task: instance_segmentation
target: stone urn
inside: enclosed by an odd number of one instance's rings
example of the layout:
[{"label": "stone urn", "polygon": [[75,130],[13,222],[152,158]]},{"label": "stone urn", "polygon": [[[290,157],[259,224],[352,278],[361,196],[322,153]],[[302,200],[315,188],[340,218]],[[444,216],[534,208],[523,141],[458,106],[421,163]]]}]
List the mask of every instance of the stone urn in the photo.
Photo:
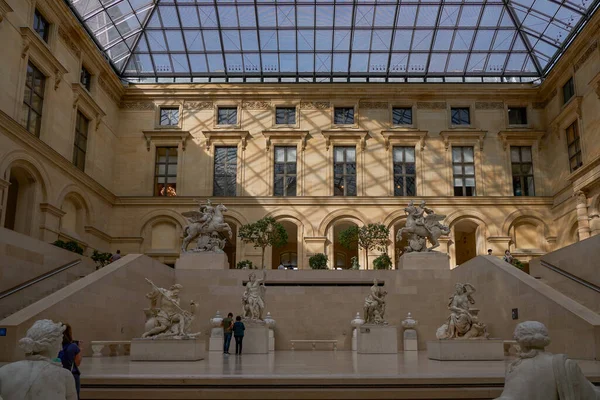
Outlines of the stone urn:
[{"label": "stone urn", "polygon": [[351,321],[351,325],[353,328],[357,328],[364,324],[365,322],[365,320],[360,317],[360,313],[358,312],[357,311],[355,318]]},{"label": "stone urn", "polygon": [[211,318],[210,321],[211,325],[214,327],[220,327],[223,320],[223,319],[221,316],[219,311],[217,311],[215,317]]},{"label": "stone urn", "polygon": [[405,320],[404,319],[401,323],[404,329],[415,329],[418,323],[418,321],[414,320],[412,317],[411,313],[409,312]]},{"label": "stone urn", "polygon": [[265,318],[264,317],[264,321],[266,325],[269,329],[274,329],[276,322],[272,317],[269,311],[267,314]]}]

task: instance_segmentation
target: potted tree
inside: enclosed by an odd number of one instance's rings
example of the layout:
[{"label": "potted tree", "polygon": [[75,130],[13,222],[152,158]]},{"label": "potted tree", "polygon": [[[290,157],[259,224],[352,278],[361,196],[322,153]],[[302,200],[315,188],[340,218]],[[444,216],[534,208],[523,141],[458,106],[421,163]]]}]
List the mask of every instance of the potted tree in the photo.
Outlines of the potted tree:
[{"label": "potted tree", "polygon": [[281,247],[287,244],[288,235],[283,225],[275,221],[275,219],[271,217],[265,217],[253,223],[247,224],[240,227],[239,234],[240,239],[245,243],[251,243],[256,248],[262,248],[261,259],[261,268],[264,269],[264,256],[266,247]]}]

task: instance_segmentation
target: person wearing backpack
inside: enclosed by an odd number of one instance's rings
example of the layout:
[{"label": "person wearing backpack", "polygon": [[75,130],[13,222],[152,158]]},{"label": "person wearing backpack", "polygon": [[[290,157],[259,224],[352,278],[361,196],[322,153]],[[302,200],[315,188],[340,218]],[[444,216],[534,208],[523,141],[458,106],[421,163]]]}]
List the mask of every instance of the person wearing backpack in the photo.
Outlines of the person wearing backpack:
[{"label": "person wearing backpack", "polygon": [[75,381],[77,394],[77,398],[80,399],[80,372],[78,368],[82,359],[81,351],[79,346],[80,342],[73,340],[71,325],[65,324],[66,328],[63,333],[62,348],[57,357],[61,360],[63,368],[70,370],[73,375]]}]

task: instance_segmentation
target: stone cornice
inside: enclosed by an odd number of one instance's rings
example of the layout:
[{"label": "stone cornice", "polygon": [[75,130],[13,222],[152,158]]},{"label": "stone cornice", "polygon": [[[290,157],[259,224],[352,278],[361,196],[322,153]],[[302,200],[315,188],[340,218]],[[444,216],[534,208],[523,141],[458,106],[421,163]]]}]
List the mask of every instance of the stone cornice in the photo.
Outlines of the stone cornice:
[{"label": "stone cornice", "polygon": [[0,131],[21,143],[31,150],[35,151],[36,156],[39,155],[43,157],[52,165],[63,171],[67,174],[76,182],[86,187],[111,204],[115,203],[116,196],[111,192],[88,175],[77,168],[69,161],[47,144],[27,131],[19,124],[2,111],[0,109]]},{"label": "stone cornice", "polygon": [[112,237],[111,239],[111,243],[121,243],[125,244],[126,243],[136,243],[140,244],[144,241],[143,237]]},{"label": "stone cornice", "polygon": [[209,151],[212,143],[218,140],[239,143],[241,143],[243,152],[246,149],[248,136],[250,136],[249,131],[245,130],[219,130],[215,131],[202,131],[202,132],[206,138],[206,147]]},{"label": "stone cornice", "polygon": [[592,186],[599,183],[600,175],[600,156],[597,157],[588,162],[584,164],[570,175],[568,178],[569,182],[571,182],[573,186],[573,191],[586,190]]},{"label": "stone cornice", "polygon": [[7,0],[0,0],[0,23],[3,21],[7,13],[13,12],[13,10],[8,4],[6,1]]},{"label": "stone cornice", "polygon": [[38,34],[29,27],[21,27],[20,30],[23,43],[21,57],[24,58],[28,56],[33,57],[35,65],[47,74],[54,77],[54,89],[57,89],[63,77],[68,71],[52,53],[50,49],[46,43],[42,41]]},{"label": "stone cornice", "polygon": [[304,151],[306,147],[307,139],[309,135],[309,132],[305,130],[285,129],[271,129],[262,131],[262,133],[265,138],[266,146],[266,150],[269,151],[271,145],[272,139],[290,139],[294,140],[301,141],[301,150]]},{"label": "stone cornice", "polygon": [[72,83],[72,88],[74,99],[73,107],[82,109],[84,114],[87,114],[88,117],[95,120],[96,128],[97,130],[102,118],[107,115],[98,104],[80,82]]},{"label": "stone cornice", "polygon": [[62,210],[48,203],[40,203],[40,209],[42,212],[46,212],[59,218],[65,215],[67,213]]},{"label": "stone cornice", "polygon": [[595,76],[588,84],[588,86],[593,87],[594,91],[595,91],[598,98],[600,99],[600,72],[598,72]]},{"label": "stone cornice", "polygon": [[512,130],[504,130],[498,132],[498,136],[501,141],[503,145],[503,149],[506,150],[510,144],[537,144],[539,147],[539,142],[546,132],[528,129],[516,129]]},{"label": "stone cornice", "polygon": [[325,138],[326,148],[328,151],[332,142],[339,141],[355,141],[359,143],[361,150],[364,150],[366,146],[366,141],[370,138],[369,131],[365,130],[357,129],[336,129],[326,130],[320,131]]},{"label": "stone cornice", "polygon": [[452,130],[447,130],[439,132],[441,136],[445,146],[445,150],[448,150],[450,143],[455,142],[476,142],[480,150],[483,150],[484,138],[487,132],[487,131],[480,130],[456,129]]},{"label": "stone cornice", "polygon": [[423,150],[425,146],[425,140],[429,131],[424,131],[413,129],[397,129],[395,130],[385,130],[381,132],[384,138],[386,150],[389,150],[391,141],[414,143],[418,143],[420,147],[420,150]]},{"label": "stone cornice", "polygon": [[191,132],[178,129],[164,129],[160,130],[153,130],[143,131],[144,137],[145,137],[147,150],[150,151],[152,141],[160,142],[171,141],[181,142],[182,146],[182,150],[184,150],[185,152],[187,139],[191,137]]},{"label": "stone cornice", "polygon": [[93,235],[105,241],[110,243],[112,241],[112,237],[106,233],[92,226],[84,226],[84,228],[85,232]]}]

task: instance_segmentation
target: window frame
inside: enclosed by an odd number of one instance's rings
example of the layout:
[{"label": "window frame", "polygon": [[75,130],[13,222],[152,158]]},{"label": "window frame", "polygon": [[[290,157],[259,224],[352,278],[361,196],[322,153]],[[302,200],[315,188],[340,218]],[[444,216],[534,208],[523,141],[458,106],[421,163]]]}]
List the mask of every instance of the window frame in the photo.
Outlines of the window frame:
[{"label": "window frame", "polygon": [[[297,145],[277,145],[273,147],[273,185],[272,192],[274,197],[297,197],[298,193],[298,150]],[[288,150],[292,150],[290,149],[294,149],[295,153],[295,158],[293,164],[295,164],[295,173],[291,174],[287,174],[287,165],[292,163],[287,160],[288,156]],[[292,175],[295,179],[295,183],[294,194],[287,194],[287,187],[285,183],[287,177]],[[283,180],[282,194],[280,195],[276,194],[276,184],[278,176],[281,176]],[[282,149],[280,148],[284,149],[284,163],[277,162],[277,149]],[[277,174],[276,169],[277,164],[284,164],[284,172]]]},{"label": "window frame", "polygon": [[[511,145],[509,149],[509,153],[511,168],[511,172],[513,192],[513,196],[518,197],[534,197],[536,192],[535,188],[535,184],[534,155],[534,151],[533,146]],[[520,173],[516,174],[514,168],[515,164],[519,165],[520,171],[523,164],[524,165],[530,165],[531,169],[531,174],[526,174]],[[529,148],[531,161],[527,162],[522,161],[523,159],[522,150],[525,148]],[[516,194],[515,189],[514,182],[515,178],[519,178],[521,187],[522,194]],[[519,149],[519,161],[517,162],[513,161],[512,156],[512,152],[513,148]],[[524,193],[530,191],[528,190],[527,179],[528,177],[531,177],[533,186],[533,193]]]},{"label": "window frame", "polygon": [[[81,110],[77,110],[76,116],[74,141],[73,146],[73,152],[72,163],[79,169],[84,172],[85,172],[87,153],[90,131],[90,127],[92,120],[85,115]],[[86,145],[84,149],[78,146],[78,140],[80,136],[84,136]],[[82,167],[79,166],[77,162],[78,160],[78,150],[82,152],[83,156]],[[86,132],[84,133],[79,129],[81,120],[85,120]]]},{"label": "window frame", "polygon": [[[80,79],[79,81],[84,88],[89,92],[91,93],[92,83],[92,78],[93,76],[91,72],[87,69],[85,65],[81,65]],[[83,79],[87,76],[87,81]]]},{"label": "window frame", "polygon": [[[417,190],[417,152],[415,146],[394,145],[391,150],[392,152],[392,173],[391,173],[393,181],[394,193],[393,192],[394,197],[411,197],[416,196]],[[411,149],[413,154],[413,158],[414,174],[406,174],[406,164],[410,164],[405,161],[406,159],[406,150]],[[409,177],[414,177],[414,193],[410,194],[407,193],[408,189],[406,182]],[[403,162],[396,162],[394,159],[395,150],[401,147],[403,156]],[[397,191],[396,178],[401,177],[403,181],[403,193],[398,195]],[[397,164],[402,165],[402,173],[396,175],[396,168],[395,168]]]},{"label": "window frame", "polygon": [[[153,189],[153,197],[174,197],[178,196],[177,192],[178,188],[178,180],[180,164],[179,161],[180,151],[179,146],[167,145],[162,146],[155,146],[155,155]],[[164,194],[160,194],[158,187],[158,178],[163,177],[165,178],[164,186],[163,189],[166,188],[169,183],[167,178],[175,176],[175,196],[168,196],[168,188]],[[166,149],[166,163],[159,163],[159,149]],[[170,157],[169,153],[169,149],[176,149],[175,162],[169,162]],[[165,165],[165,174],[161,175],[157,173],[158,166],[163,164]],[[167,168],[171,165],[176,165],[176,169],[175,175],[169,174],[170,168]]]},{"label": "window frame", "polygon": [[[567,145],[567,152],[568,162],[570,173],[572,173],[576,171],[583,166],[583,161],[582,146],[581,136],[579,132],[579,120],[575,119],[572,123],[565,127],[565,137]],[[574,137],[573,141],[569,141],[569,129],[573,127],[573,131],[577,134]],[[578,147],[578,150],[571,155],[569,150],[572,145]],[[574,159],[580,162],[573,169],[571,161]]]},{"label": "window frame", "polygon": [[[359,112],[358,103],[341,102],[337,104],[331,104],[331,125],[333,129],[339,129],[358,128]],[[337,123],[335,117],[337,109],[343,109],[341,108],[348,109],[353,109],[353,119],[352,123],[343,124]]]},{"label": "window frame", "polygon": [[[529,125],[529,113],[530,115],[529,108],[525,105],[508,105],[506,109],[507,122],[507,126],[512,127],[517,127],[521,128],[530,126]],[[525,112],[525,122],[523,123],[511,123],[510,117],[510,113],[511,109],[523,109]]]},{"label": "window frame", "polygon": [[[32,28],[35,33],[47,44],[49,44],[51,23],[37,7],[36,7],[34,11],[32,24]],[[36,22],[40,22],[43,25],[45,25],[45,30],[44,28],[43,34],[40,34],[40,24]]]},{"label": "window frame", "polygon": [[[564,82],[561,86],[562,104],[563,106],[570,102],[575,96],[576,98],[575,84],[574,77],[572,76]],[[565,98],[565,88],[567,88],[567,86],[570,90],[570,94],[569,98]]]},{"label": "window frame", "polygon": [[[181,125],[182,114],[181,113],[181,106],[177,105],[162,105],[158,107],[158,128],[167,128],[180,127]],[[163,112],[168,110],[172,111],[176,110],[177,114],[177,120],[175,124],[162,124],[163,118]]]},{"label": "window frame", "polygon": [[[451,164],[453,197],[477,197],[477,180],[476,151],[475,146],[458,144],[451,146]],[[456,189],[455,180],[457,177],[453,168],[457,165],[460,165],[462,169],[462,173],[459,175],[462,180],[462,195],[456,195]],[[464,162],[464,148],[470,148],[473,153],[473,162]],[[454,148],[461,148],[461,162],[455,162],[454,157]],[[465,166],[473,164],[473,174],[465,174]],[[474,185],[472,186],[466,186],[466,179],[472,177],[474,181]],[[467,194],[467,187],[471,187],[473,188],[471,196]]]},{"label": "window frame", "polygon": [[[297,126],[298,120],[298,110],[297,106],[275,105],[275,114],[274,118],[275,120],[274,125],[277,126]],[[277,117],[277,113],[278,109],[280,109],[293,110],[294,114],[294,121],[290,123],[291,122],[286,122],[282,123],[278,122]]]},{"label": "window frame", "polygon": [[[26,76],[23,89],[23,99],[21,109],[21,125],[29,132],[39,138],[41,135],[41,129],[44,105],[44,101],[47,91],[47,77],[30,59],[26,66]],[[32,83],[34,82],[35,78],[38,74],[42,77],[41,92],[36,92],[34,86],[29,86],[28,81],[29,69],[32,68]],[[31,115],[33,111],[38,117],[35,132],[31,131],[29,126],[31,121]],[[39,110],[34,109],[32,100],[34,95],[36,95],[41,98]],[[23,125],[24,114],[25,108],[27,113],[27,124]],[[25,95],[28,88],[30,91],[29,99],[25,99]]]},{"label": "window frame", "polygon": [[[393,127],[404,128],[410,128],[415,126],[415,111],[412,106],[402,106],[394,105],[390,107],[391,126]],[[397,109],[403,109],[410,110],[410,117],[411,121],[407,124],[403,124],[395,123],[394,118],[394,110],[396,110]]]},{"label": "window frame", "polygon": [[[215,145],[213,149],[213,156],[212,185],[212,196],[217,197],[235,197],[238,195],[239,163],[240,163],[239,156],[239,146],[233,145]],[[224,149],[235,149],[235,183],[233,189],[233,194],[225,193],[227,194],[216,194],[215,187],[216,189],[217,175],[217,158],[216,158],[218,149]],[[226,173],[224,176],[226,180],[228,176]],[[225,169],[226,169],[227,164],[226,162]],[[224,159],[227,160],[227,157]]]},{"label": "window frame", "polygon": [[[473,111],[471,106],[467,105],[458,105],[456,106],[450,106],[449,111],[449,118],[450,126],[454,128],[454,127],[459,128],[471,127],[473,123]],[[468,123],[464,124],[459,123],[455,124],[453,121],[453,116],[454,110],[465,110],[467,111]]]},{"label": "window frame", "polygon": [[[358,174],[359,176],[358,167],[359,169],[358,157],[359,155],[356,146],[348,145],[332,145],[333,151],[332,175],[333,179],[333,197],[354,197],[358,196]],[[336,194],[336,174],[335,170],[336,164],[343,164],[342,180],[343,178],[343,187],[342,185],[343,193],[341,194]],[[346,171],[346,164],[350,164],[347,160],[347,151],[351,149],[354,151],[354,174],[348,174]],[[354,180],[355,194],[347,194],[348,185],[346,179],[347,176],[354,176]],[[343,162],[337,162],[335,158],[337,148],[344,148],[344,158]]]},{"label": "window frame", "polygon": [[[240,109],[239,105],[233,104],[216,104],[215,107],[215,128],[225,128],[240,127]],[[235,109],[236,113],[236,119],[235,123],[231,124],[220,124],[219,113],[221,109]]]}]

